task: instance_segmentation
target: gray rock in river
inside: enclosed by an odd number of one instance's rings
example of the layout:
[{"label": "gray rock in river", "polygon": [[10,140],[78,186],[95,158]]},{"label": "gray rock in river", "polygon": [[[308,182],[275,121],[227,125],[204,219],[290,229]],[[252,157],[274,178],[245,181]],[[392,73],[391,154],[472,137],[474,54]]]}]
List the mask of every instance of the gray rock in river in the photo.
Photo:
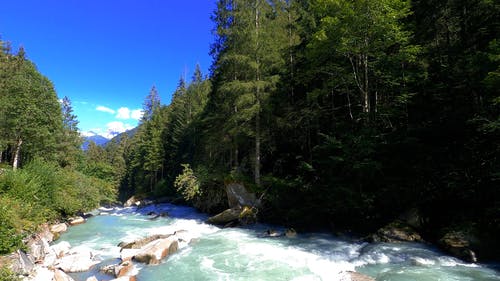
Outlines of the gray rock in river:
[{"label": "gray rock in river", "polygon": [[175,252],[178,250],[178,241],[176,237],[172,236],[167,238],[155,240],[149,243],[140,249],[135,255],[133,259],[139,262],[150,264],[159,264],[162,259]]},{"label": "gray rock in river", "polygon": [[146,245],[147,244],[155,240],[168,238],[168,237],[172,235],[168,234],[165,234],[167,235],[158,234],[160,235],[154,235],[131,242],[120,242],[117,247],[121,247],[123,249],[139,249]]}]

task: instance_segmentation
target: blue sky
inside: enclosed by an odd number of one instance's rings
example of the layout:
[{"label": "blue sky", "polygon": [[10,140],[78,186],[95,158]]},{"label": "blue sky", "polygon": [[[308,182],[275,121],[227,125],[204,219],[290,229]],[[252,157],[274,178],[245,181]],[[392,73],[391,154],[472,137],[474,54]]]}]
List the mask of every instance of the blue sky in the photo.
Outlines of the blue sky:
[{"label": "blue sky", "polygon": [[197,0],[170,1],[166,0],[25,0],[21,1],[3,1],[0,10],[0,35],[2,40],[11,42],[15,49],[21,44],[26,50],[29,59],[33,61],[41,72],[53,82],[59,97],[67,96],[71,99],[82,132],[93,131],[106,136],[110,130],[119,131],[135,127],[143,101],[153,85],[157,87],[163,104],[168,104],[181,76],[186,76],[189,80],[196,64],[200,64],[202,70],[207,75],[211,62],[209,47],[212,42],[212,24],[210,16],[215,8],[215,1]]}]

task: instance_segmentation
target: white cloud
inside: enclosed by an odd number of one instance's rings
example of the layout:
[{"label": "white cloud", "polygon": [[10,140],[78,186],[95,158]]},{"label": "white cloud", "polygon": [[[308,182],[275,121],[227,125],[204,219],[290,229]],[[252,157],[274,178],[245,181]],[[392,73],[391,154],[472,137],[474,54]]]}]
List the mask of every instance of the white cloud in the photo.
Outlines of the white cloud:
[{"label": "white cloud", "polygon": [[134,128],[133,126],[129,124],[125,124],[122,122],[116,121],[112,121],[114,122],[109,122],[107,125],[107,132],[101,135],[109,139],[110,139],[117,135],[126,131]]},{"label": "white cloud", "polygon": [[122,107],[118,109],[118,114],[117,112],[116,118],[121,119],[130,119],[130,115],[131,111],[126,107]]},{"label": "white cloud", "polygon": [[109,113],[112,114],[116,113],[115,112],[115,110],[109,108],[104,106],[98,106],[97,105],[96,110]]},{"label": "white cloud", "polygon": [[135,109],[137,110],[132,110],[131,114],[131,118],[134,119],[138,120],[142,118],[143,114],[143,111],[140,109]]},{"label": "white cloud", "polygon": [[94,136],[97,134],[92,131],[82,131],[84,132],[80,132],[80,135],[84,137],[89,137]]}]

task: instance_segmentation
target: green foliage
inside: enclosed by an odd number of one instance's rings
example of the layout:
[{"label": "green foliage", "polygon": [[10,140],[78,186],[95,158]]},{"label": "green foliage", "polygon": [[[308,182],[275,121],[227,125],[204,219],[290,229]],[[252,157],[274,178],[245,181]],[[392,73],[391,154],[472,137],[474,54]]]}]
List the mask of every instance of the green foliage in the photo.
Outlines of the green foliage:
[{"label": "green foliage", "polygon": [[102,202],[114,202],[116,195],[113,185],[103,180],[87,176],[79,172],[66,168],[61,168],[55,164],[45,162],[36,158],[22,169],[14,171],[5,171],[0,177],[0,204],[1,212],[0,216],[2,223],[0,227],[0,253],[7,253],[21,246],[23,235],[36,231],[37,227],[45,222],[57,219],[63,216],[70,216],[82,211],[86,211],[95,208]]},{"label": "green foliage", "polygon": [[130,193],[168,194],[177,191],[198,207],[201,200],[213,203],[207,212],[224,207],[214,199],[224,195],[221,186],[228,181],[256,182],[253,190],[264,197],[263,217],[278,223],[295,224],[303,227],[332,226],[364,231],[378,227],[410,207],[425,209],[431,230],[450,223],[450,219],[476,221],[486,229],[497,231],[499,203],[498,190],[500,164],[499,127],[499,53],[498,22],[500,7],[493,1],[382,0],[246,1],[219,0],[213,15],[215,38],[211,51],[214,61],[209,79],[204,79],[198,68],[191,82],[181,79],[169,106],[160,106],[154,90],[145,102],[146,114],[136,134],[119,154],[123,161],[118,161],[122,175],[122,189]]},{"label": "green foliage", "polygon": [[0,269],[0,281],[17,281],[21,280],[14,272],[5,266],[1,266]]},{"label": "green foliage", "polygon": [[182,164],[183,169],[182,174],[178,175],[175,180],[174,185],[178,192],[180,192],[186,200],[191,200],[200,194],[200,183],[198,179],[195,175],[189,164]]}]

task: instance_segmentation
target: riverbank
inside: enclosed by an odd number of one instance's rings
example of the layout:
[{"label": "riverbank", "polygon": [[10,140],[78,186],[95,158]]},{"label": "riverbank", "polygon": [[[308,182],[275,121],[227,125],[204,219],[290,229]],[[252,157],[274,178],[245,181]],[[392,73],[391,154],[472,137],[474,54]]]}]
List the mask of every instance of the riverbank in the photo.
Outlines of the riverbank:
[{"label": "riverbank", "polygon": [[[417,243],[378,243],[356,242],[323,233],[299,233],[293,238],[284,236],[272,237],[265,235],[267,230],[274,229],[279,232],[284,232],[286,228],[269,225],[259,224],[238,228],[222,228],[204,223],[209,217],[192,208],[167,204],[159,204],[139,208],[133,207],[102,210],[101,214],[88,219],[86,223],[70,227],[51,247],[59,247],[67,243],[71,245],[70,249],[85,249],[90,252],[91,260],[97,263],[88,271],[68,274],[74,281],[84,281],[93,276],[100,280],[112,280],[117,277],[99,270],[110,265],[123,265],[124,244],[117,245],[121,242],[128,243],[156,235],[168,235],[177,237],[178,251],[160,260],[158,265],[147,265],[132,258],[133,267],[127,276],[143,281],[158,280],[159,276],[168,276],[173,280],[197,279],[201,280],[224,279],[293,280],[331,280],[332,276],[340,278],[348,272],[355,270],[377,280],[434,280],[436,276],[443,278],[458,278],[479,277],[473,280],[500,280],[498,273],[484,265],[467,263],[445,255],[432,247]],[[408,279],[390,279],[398,276]],[[75,250],[67,250],[66,255]],[[168,215],[156,216],[163,213]]]}]

